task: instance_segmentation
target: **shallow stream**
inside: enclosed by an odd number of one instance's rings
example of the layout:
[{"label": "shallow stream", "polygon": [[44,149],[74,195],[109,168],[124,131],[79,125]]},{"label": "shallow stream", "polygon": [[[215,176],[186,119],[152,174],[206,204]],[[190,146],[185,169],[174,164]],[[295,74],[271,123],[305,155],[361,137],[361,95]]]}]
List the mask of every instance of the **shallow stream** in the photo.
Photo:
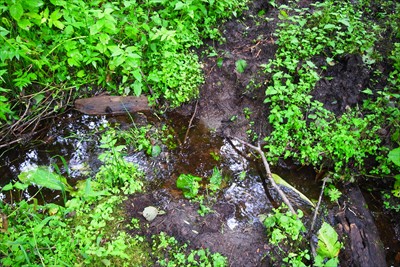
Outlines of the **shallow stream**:
[{"label": "shallow stream", "polygon": [[[42,136],[34,141],[20,147],[1,152],[0,165],[0,183],[1,187],[12,181],[18,181],[18,176],[21,172],[34,166],[57,166],[62,175],[68,178],[68,182],[73,185],[79,180],[94,176],[101,164],[97,156],[103,151],[99,146],[100,137],[108,125],[118,124],[121,129],[126,129],[134,125],[151,124],[160,129],[163,125],[173,136],[173,142],[177,145],[172,150],[163,145],[161,155],[152,158],[143,152],[130,151],[126,156],[126,160],[136,163],[145,173],[148,186],[147,191],[165,190],[175,199],[183,199],[182,192],[176,188],[176,179],[181,174],[190,174],[202,177],[210,177],[215,167],[221,170],[224,177],[223,189],[220,193],[220,199],[235,206],[235,216],[230,218],[226,222],[229,228],[234,229],[238,227],[244,222],[257,222],[259,214],[270,212],[272,208],[279,205],[273,201],[279,199],[265,181],[265,173],[261,162],[248,161],[245,157],[250,156],[251,152],[238,143],[219,136],[202,125],[199,121],[195,121],[188,132],[187,128],[191,118],[177,113],[167,113],[162,118],[149,114],[136,114],[133,118],[128,116],[88,116],[73,111],[60,117],[57,121],[44,126]],[[272,170],[312,200],[316,200],[319,196],[320,184],[314,181],[316,174],[312,168],[306,167],[300,168],[293,164],[281,163],[281,166],[273,166]],[[56,191],[42,189],[37,200],[63,204],[61,194]],[[299,198],[294,193],[288,192],[292,202],[304,210],[306,214],[311,214],[311,209]],[[385,216],[380,216],[378,226],[382,232],[390,221],[385,221]],[[37,188],[31,187],[21,196],[27,199],[37,192]],[[0,199],[9,202],[16,197],[0,192]],[[384,244],[399,245],[388,236],[384,235],[383,240]],[[378,199],[374,202],[369,197],[368,204],[378,206]]]}]

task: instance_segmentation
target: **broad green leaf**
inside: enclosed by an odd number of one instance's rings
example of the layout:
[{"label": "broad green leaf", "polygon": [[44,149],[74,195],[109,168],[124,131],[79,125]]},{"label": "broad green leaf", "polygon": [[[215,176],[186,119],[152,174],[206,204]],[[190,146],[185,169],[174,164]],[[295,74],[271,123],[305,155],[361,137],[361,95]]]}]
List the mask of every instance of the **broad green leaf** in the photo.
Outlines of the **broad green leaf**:
[{"label": "broad green leaf", "polygon": [[19,21],[21,17],[22,16],[24,11],[22,6],[21,3],[17,2],[9,7],[9,11],[11,16],[17,21]]},{"label": "broad green leaf", "polygon": [[157,73],[151,72],[150,72],[147,78],[148,82],[149,81],[159,82],[160,80],[160,79]]},{"label": "broad green leaf", "polygon": [[175,4],[175,10],[180,10],[184,8],[185,4],[183,2],[179,1]]},{"label": "broad green leaf", "polygon": [[114,57],[124,54],[124,50],[119,47],[120,46],[115,45],[111,45],[109,46],[108,47],[108,48],[111,52],[111,54],[112,52],[111,57]]},{"label": "broad green leaf", "polygon": [[13,184],[11,183],[9,183],[5,185],[1,190],[2,191],[8,191],[13,189]]},{"label": "broad green leaf", "polygon": [[306,63],[310,68],[312,68],[316,69],[318,67],[311,61],[307,60]]},{"label": "broad green leaf", "polygon": [[181,174],[178,178],[176,182],[177,188],[182,190],[185,197],[187,198],[191,198],[195,197],[198,193],[200,186],[198,182],[202,180],[202,178],[188,174]]},{"label": "broad green leaf", "polygon": [[325,263],[324,267],[337,267],[339,264],[339,260],[336,256],[335,258],[330,259]]},{"label": "broad green leaf", "polygon": [[328,24],[330,23],[326,24],[325,25],[323,28],[324,29],[334,29],[337,27],[333,24]]},{"label": "broad green leaf", "polygon": [[58,20],[54,20],[56,21],[53,21],[54,26],[57,27],[57,28],[62,30],[63,28],[64,30],[65,25],[61,22]]},{"label": "broad green leaf", "polygon": [[278,92],[275,88],[271,87],[268,87],[268,88],[265,93],[267,96],[272,95],[274,95],[278,93]]},{"label": "broad green leaf", "polygon": [[132,71],[132,74],[137,81],[142,82],[142,76],[139,69],[136,69]]},{"label": "broad green leaf", "polygon": [[61,14],[59,9],[56,9],[55,12],[54,10],[50,16],[50,19],[54,21],[55,21],[61,18],[62,16],[62,14]]},{"label": "broad green leaf", "polygon": [[349,20],[349,18],[343,18],[337,21],[348,27],[350,27],[351,26]]},{"label": "broad green leaf", "polygon": [[56,6],[64,6],[66,5],[66,1],[62,0],[50,0],[51,3]]},{"label": "broad green leaf", "polygon": [[[7,34],[11,32],[6,29],[0,26],[0,35],[2,36],[4,36],[9,35]],[[1,73],[0,77],[2,75]]]},{"label": "broad green leaf", "polygon": [[236,67],[236,69],[239,73],[243,73],[245,70],[247,66],[247,62],[245,60],[241,59],[239,61],[238,59],[235,63]]},{"label": "broad green leaf", "polygon": [[38,12],[38,9],[44,5],[43,1],[41,0],[22,0],[24,8],[32,12]]},{"label": "broad green leaf", "polygon": [[41,231],[44,226],[48,224],[49,221],[54,219],[57,217],[52,216],[48,216],[50,217],[47,217],[40,222],[40,223],[35,226],[33,231],[35,232],[33,233],[37,233]]},{"label": "broad green leaf", "polygon": [[394,149],[389,152],[388,156],[389,160],[391,160],[395,165],[400,166],[400,147],[395,149]]},{"label": "broad green leaf", "polygon": [[20,20],[18,22],[18,26],[21,28],[25,30],[29,30],[29,29],[32,25],[33,24],[29,21],[31,20],[25,19]]},{"label": "broad green leaf", "polygon": [[38,94],[34,96],[33,99],[35,100],[35,104],[38,105],[45,97],[45,95],[43,94]]},{"label": "broad green leaf", "polygon": [[14,189],[15,188],[19,190],[23,190],[27,189],[29,185],[27,184],[21,183],[17,181],[14,185]]},{"label": "broad green leaf", "polygon": [[342,246],[340,242],[338,240],[338,236],[336,232],[332,226],[325,222],[324,222],[321,227],[318,233],[318,246],[317,251],[318,255],[331,259],[337,257]]},{"label": "broad green leaf", "polygon": [[393,190],[391,191],[394,196],[400,198],[400,174],[396,175],[395,176],[395,182],[393,188]]},{"label": "broad green leaf", "polygon": [[133,89],[136,96],[140,96],[142,92],[142,83],[137,80],[133,83]]},{"label": "broad green leaf", "polygon": [[280,19],[281,17],[285,19],[287,19],[289,17],[286,11],[282,10],[280,10],[280,16],[279,14]]},{"label": "broad green leaf", "polygon": [[102,186],[98,183],[94,181],[91,181],[91,179],[87,179],[85,180],[81,180],[77,182],[76,186],[77,190],[75,192],[71,192],[72,197],[73,196],[80,196],[86,198],[91,198],[100,196],[105,195],[109,195],[109,194],[106,190],[98,191],[94,189],[99,188]]},{"label": "broad green leaf", "polygon": [[275,182],[279,185],[285,186],[286,187],[290,189],[299,195],[299,197],[308,203],[313,207],[315,207],[315,204],[308,198],[298,190],[288,183],[278,175],[276,174],[272,174],[272,176]]},{"label": "broad green leaf", "polygon": [[77,77],[80,78],[81,78],[85,76],[85,71],[84,70],[80,70],[79,72],[78,70]]},{"label": "broad green leaf", "polygon": [[19,174],[18,178],[22,183],[29,184],[33,184],[54,190],[67,191],[72,191],[73,189],[67,182],[66,178],[51,171],[48,167],[44,166],[40,166],[31,170],[25,171]]},{"label": "broad green leaf", "polygon": [[373,93],[371,89],[366,89],[362,91],[364,93],[369,95],[373,95]]}]

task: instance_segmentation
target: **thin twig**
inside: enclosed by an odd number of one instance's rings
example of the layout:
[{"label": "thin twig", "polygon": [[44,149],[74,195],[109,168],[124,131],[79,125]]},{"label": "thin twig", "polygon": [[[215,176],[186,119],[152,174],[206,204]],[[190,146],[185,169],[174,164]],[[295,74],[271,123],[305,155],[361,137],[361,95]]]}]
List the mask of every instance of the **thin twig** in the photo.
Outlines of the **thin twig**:
[{"label": "thin twig", "polygon": [[272,175],[269,164],[258,142],[258,146],[255,146],[242,140],[238,138],[234,138],[234,139],[243,144],[251,148],[260,154],[261,157],[266,171],[267,173],[268,180],[269,180],[271,184],[281,197],[284,202],[288,207],[292,214],[296,216],[297,218],[297,214],[286,195],[280,188],[276,183]]},{"label": "thin twig", "polygon": [[183,144],[185,144],[187,140],[187,139],[190,129],[192,126],[193,121],[197,111],[198,104],[198,100],[197,99],[194,112],[189,122],[189,123],[184,139]]},{"label": "thin twig", "polygon": [[316,208],[315,209],[312,222],[311,225],[309,234],[311,250],[314,257],[317,255],[315,247],[311,239],[313,234],[315,224],[319,209],[321,203],[326,181],[328,179],[324,178],[321,190]]}]

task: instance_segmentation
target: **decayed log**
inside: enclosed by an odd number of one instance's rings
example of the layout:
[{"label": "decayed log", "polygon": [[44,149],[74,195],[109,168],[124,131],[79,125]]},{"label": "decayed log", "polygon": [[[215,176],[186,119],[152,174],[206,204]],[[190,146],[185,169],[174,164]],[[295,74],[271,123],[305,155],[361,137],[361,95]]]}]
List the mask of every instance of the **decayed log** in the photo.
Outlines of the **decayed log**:
[{"label": "decayed log", "polygon": [[365,200],[358,186],[354,185],[347,185],[344,192],[345,200],[342,200],[341,206],[345,207],[336,214],[336,218],[339,223],[339,234],[347,237],[345,243],[346,250],[342,251],[341,258],[342,266],[379,267],[383,267],[387,266],[385,256],[384,247],[380,239],[378,231],[373,218],[367,207]]},{"label": "decayed log", "polygon": [[101,115],[114,114],[112,115],[124,114],[128,112],[132,113],[140,111],[147,111],[151,110],[146,97],[144,96],[137,97],[131,96],[97,96],[95,97],[79,99],[75,101],[75,109],[83,113],[90,115]]}]

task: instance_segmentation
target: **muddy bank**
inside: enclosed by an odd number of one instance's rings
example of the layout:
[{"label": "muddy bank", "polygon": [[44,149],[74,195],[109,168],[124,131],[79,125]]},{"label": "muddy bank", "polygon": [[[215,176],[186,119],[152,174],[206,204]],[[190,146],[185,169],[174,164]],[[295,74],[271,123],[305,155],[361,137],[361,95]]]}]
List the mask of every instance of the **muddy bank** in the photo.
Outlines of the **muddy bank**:
[{"label": "muddy bank", "polygon": [[[268,249],[264,236],[264,229],[260,223],[250,224],[243,224],[235,221],[235,206],[224,199],[221,199],[216,203],[211,206],[212,212],[202,217],[198,213],[199,206],[186,200],[175,200],[164,191],[135,197],[126,202],[127,217],[140,218],[141,224],[141,231],[130,233],[145,235],[149,237],[154,234],[164,232],[175,237],[182,242],[189,242],[191,248],[207,248],[214,252],[218,252],[228,257],[230,266],[266,266],[266,257]],[[141,211],[148,206],[156,206],[166,212],[166,214],[159,216],[153,221],[149,223],[141,216]]]}]

